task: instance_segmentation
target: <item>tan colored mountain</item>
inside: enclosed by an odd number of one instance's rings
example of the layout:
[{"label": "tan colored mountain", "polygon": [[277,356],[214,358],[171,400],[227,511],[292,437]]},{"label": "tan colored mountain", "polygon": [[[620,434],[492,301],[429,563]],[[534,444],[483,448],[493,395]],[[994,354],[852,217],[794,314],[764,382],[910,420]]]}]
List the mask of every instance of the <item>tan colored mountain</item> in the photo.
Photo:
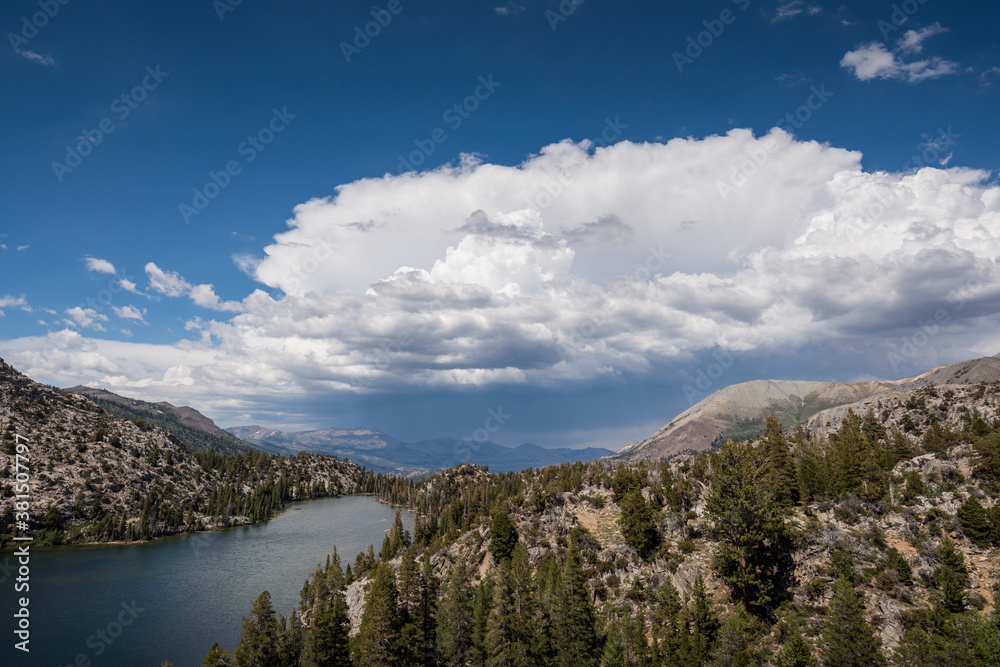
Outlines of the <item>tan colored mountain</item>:
[{"label": "tan colored mountain", "polygon": [[935,367],[919,376],[898,380],[883,380],[846,383],[810,381],[758,380],[728,386],[714,393],[679,415],[646,439],[629,445],[608,458],[629,460],[669,458],[681,453],[705,451],[718,441],[748,437],[762,431],[767,414],[775,414],[785,426],[798,422],[807,422],[812,428],[819,428],[828,421],[836,424],[850,406],[864,410],[867,403],[876,397],[933,385],[956,384],[969,384],[1000,381],[1000,355]]}]

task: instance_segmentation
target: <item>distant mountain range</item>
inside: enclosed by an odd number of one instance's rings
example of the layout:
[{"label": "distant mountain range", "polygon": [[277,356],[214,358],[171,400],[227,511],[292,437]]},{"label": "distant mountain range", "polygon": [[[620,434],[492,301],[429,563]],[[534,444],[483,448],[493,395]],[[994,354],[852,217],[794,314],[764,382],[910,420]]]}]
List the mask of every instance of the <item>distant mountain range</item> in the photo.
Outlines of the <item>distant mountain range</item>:
[{"label": "distant mountain range", "polygon": [[610,455],[611,459],[628,460],[668,458],[684,452],[701,452],[728,439],[748,438],[763,431],[766,415],[775,414],[786,427],[801,421],[811,430],[825,430],[827,422],[836,427],[850,406],[856,411],[865,411],[874,400],[931,386],[954,384],[971,384],[1000,381],[1000,355],[936,367],[913,378],[847,383],[810,381],[757,380],[728,386],[714,393],[676,417],[648,438],[629,445]]},{"label": "distant mountain range", "polygon": [[544,448],[530,443],[511,448],[491,442],[460,441],[446,436],[412,443],[402,442],[374,428],[335,428],[289,433],[257,425],[232,427],[224,430],[192,407],[177,407],[165,402],[151,403],[123,397],[102,389],[77,386],[62,391],[85,396],[118,417],[131,420],[139,419],[172,432],[192,450],[210,448],[227,453],[246,451],[247,446],[286,456],[302,452],[326,454],[348,459],[377,472],[419,474],[448,468],[468,461],[501,472],[600,458],[627,460],[668,458],[682,453],[704,451],[729,439],[749,438],[763,431],[766,415],[775,414],[786,427],[798,423],[818,432],[838,425],[849,407],[864,412],[873,401],[930,386],[1000,381],[1000,355],[940,366],[913,378],[845,383],[814,381],[757,380],[724,387],[677,416],[651,436],[614,452],[601,448]]},{"label": "distant mountain range", "polygon": [[257,425],[228,428],[228,432],[255,447],[274,453],[289,455],[302,451],[332,455],[349,459],[376,471],[414,474],[444,469],[468,462],[487,467],[494,472],[504,472],[568,462],[593,460],[612,454],[611,450],[600,448],[573,449],[565,448],[544,448],[530,443],[511,448],[488,441],[479,443],[462,441],[447,437],[424,440],[412,443],[402,442],[374,428],[326,429],[293,433],[286,433]]},{"label": "distant mountain range", "polygon": [[191,450],[210,448],[223,453],[245,452],[253,448],[285,456],[306,452],[331,455],[350,460],[377,472],[417,474],[445,469],[467,461],[488,467],[497,473],[574,461],[588,461],[612,454],[611,450],[599,448],[575,449],[561,448],[547,449],[530,443],[511,448],[491,442],[465,442],[445,437],[407,444],[373,428],[336,428],[290,433],[260,426],[239,426],[224,430],[196,409],[186,406],[178,407],[166,402],[153,403],[121,396],[104,389],[76,385],[62,392],[84,396],[117,417],[133,421],[140,420],[171,432]]}]

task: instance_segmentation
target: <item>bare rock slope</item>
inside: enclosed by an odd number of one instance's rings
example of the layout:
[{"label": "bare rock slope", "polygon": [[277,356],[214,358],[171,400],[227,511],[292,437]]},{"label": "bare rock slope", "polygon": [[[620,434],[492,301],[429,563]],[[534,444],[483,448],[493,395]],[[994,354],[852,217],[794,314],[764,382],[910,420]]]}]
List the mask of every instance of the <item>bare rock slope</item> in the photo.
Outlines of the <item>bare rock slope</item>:
[{"label": "bare rock slope", "polygon": [[940,366],[916,377],[899,380],[882,380],[847,383],[812,381],[758,380],[728,386],[716,392],[679,415],[646,439],[629,445],[608,458],[627,460],[648,460],[672,457],[684,452],[706,451],[717,441],[727,438],[749,437],[762,431],[767,414],[775,414],[785,426],[800,422],[807,422],[814,427],[828,422],[837,423],[850,406],[857,412],[878,397],[894,392],[903,392],[929,386],[1000,381],[1000,355]]}]

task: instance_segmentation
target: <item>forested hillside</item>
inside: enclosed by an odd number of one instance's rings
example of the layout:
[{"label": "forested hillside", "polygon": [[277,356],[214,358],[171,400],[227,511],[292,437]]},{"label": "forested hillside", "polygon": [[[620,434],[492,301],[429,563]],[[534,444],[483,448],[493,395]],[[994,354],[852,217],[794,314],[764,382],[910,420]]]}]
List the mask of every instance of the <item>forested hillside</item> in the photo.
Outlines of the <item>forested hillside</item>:
[{"label": "forested hillside", "polygon": [[226,455],[207,448],[194,451],[175,435],[142,419],[120,419],[81,395],[65,394],[31,380],[0,360],[0,547],[10,539],[14,524],[16,442],[27,443],[27,470],[30,481],[31,525],[35,544],[144,540],[163,535],[252,522],[267,518],[288,501],[374,490],[374,477],[354,463],[327,456],[304,454],[289,458],[253,451]]},{"label": "forested hillside", "polygon": [[265,592],[245,619],[243,638],[232,654],[216,646],[203,664],[354,665],[947,665],[1000,665],[1000,617],[993,604],[1000,562],[1000,420],[997,415],[1000,384],[929,387],[874,404],[866,414],[848,412],[834,433],[782,430],[777,419],[768,418],[765,433],[747,442],[727,442],[720,450],[658,462],[572,464],[498,475],[468,464],[417,482],[379,477],[374,481],[383,498],[418,511],[412,536],[398,522],[380,547],[345,565],[335,554],[306,581],[298,609],[277,619]]},{"label": "forested hillside", "polygon": [[151,403],[121,396],[105,390],[89,387],[78,386],[62,390],[66,393],[80,394],[116,417],[134,421],[139,420],[164,429],[174,434],[191,450],[212,449],[224,454],[244,453],[252,451],[252,448],[233,435],[216,426],[212,421],[193,408],[187,407],[176,407],[168,403]]}]

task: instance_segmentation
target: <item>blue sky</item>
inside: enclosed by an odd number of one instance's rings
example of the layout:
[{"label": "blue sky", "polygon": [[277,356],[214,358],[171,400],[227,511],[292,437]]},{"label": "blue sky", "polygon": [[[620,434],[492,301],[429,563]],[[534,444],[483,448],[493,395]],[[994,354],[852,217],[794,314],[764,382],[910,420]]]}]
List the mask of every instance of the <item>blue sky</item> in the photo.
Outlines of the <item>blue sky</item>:
[{"label": "blue sky", "polygon": [[147,6],[142,3],[16,0],[0,10],[6,44],[0,51],[1,120],[0,355],[34,379],[56,385],[91,384],[145,399],[193,404],[224,426],[255,423],[287,430],[371,424],[403,440],[472,433],[497,407],[512,415],[493,437],[502,444],[621,446],[647,435],[699,398],[729,383],[764,377],[845,380],[916,375],[934,364],[999,353],[1000,134],[995,127],[1000,90],[999,8],[993,3],[886,3],[728,0],[706,3],[529,1],[494,3],[188,1]]}]

